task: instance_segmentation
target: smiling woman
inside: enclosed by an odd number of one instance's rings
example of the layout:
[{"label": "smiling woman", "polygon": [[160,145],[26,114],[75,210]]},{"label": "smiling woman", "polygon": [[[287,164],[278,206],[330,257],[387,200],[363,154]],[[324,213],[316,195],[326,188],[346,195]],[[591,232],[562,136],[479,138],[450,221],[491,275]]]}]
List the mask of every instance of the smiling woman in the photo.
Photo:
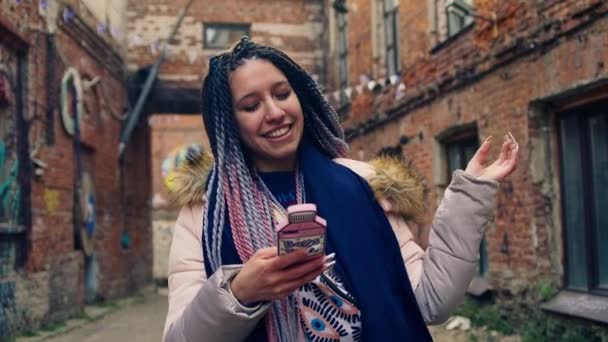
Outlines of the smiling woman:
[{"label": "smiling woman", "polygon": [[271,63],[265,60],[257,59],[252,59],[244,62],[242,66],[232,72],[229,78],[232,97],[237,100],[233,103],[234,111],[241,138],[249,152],[255,165],[259,171],[288,171],[294,169],[296,158],[296,152],[303,133],[303,117],[301,105],[284,74]]},{"label": "smiling woman", "polygon": [[[183,206],[174,230],[169,265],[169,306],[163,340],[170,342],[201,341],[431,341],[426,325],[444,322],[460,303],[475,272],[478,247],[488,218],[494,209],[498,183],[516,168],[518,147],[511,135],[504,140],[500,156],[492,165],[484,166],[491,142],[485,141],[464,170],[456,171],[433,221],[428,251],[423,251],[414,241],[406,220],[421,214],[424,198],[424,188],[420,179],[401,160],[383,159],[366,163],[344,158],[347,148],[337,114],[324,98],[313,79],[297,64],[282,52],[270,47],[253,43],[245,36],[233,49],[212,58],[202,89],[203,118],[214,159],[204,154],[189,157],[174,179],[178,204]],[[325,249],[321,256],[309,257],[306,248],[278,256],[275,227],[286,220],[287,206],[304,203],[316,205],[318,216],[326,221]]]}]

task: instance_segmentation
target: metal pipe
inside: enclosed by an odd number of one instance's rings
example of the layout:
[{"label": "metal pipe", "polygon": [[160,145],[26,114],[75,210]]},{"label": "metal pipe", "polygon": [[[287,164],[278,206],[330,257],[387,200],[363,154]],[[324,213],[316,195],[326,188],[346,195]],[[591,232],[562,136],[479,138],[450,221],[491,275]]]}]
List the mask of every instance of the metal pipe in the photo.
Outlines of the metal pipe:
[{"label": "metal pipe", "polygon": [[127,123],[122,133],[118,150],[119,159],[123,158],[125,149],[129,141],[131,134],[138,122],[149,94],[155,82],[161,65],[166,55],[168,43],[174,38],[189,8],[194,0],[190,0],[181,11],[172,31],[162,47],[161,52],[148,75],[141,93],[138,98],[135,106],[129,115]]}]

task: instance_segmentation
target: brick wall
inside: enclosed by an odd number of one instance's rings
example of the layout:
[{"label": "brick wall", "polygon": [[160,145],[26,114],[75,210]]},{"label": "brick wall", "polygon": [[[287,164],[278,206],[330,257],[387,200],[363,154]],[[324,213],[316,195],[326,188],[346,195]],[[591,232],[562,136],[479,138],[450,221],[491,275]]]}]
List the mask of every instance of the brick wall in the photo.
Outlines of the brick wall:
[{"label": "brick wall", "polygon": [[[49,48],[37,2],[2,2],[0,6],[0,27],[3,31],[0,43],[4,49],[18,51],[25,56],[24,126],[27,131],[23,138],[27,141],[23,176],[21,180],[26,216],[22,222],[25,226],[24,245],[17,246],[17,253],[24,258],[11,259],[12,267],[0,277],[0,339],[49,323],[62,320],[82,310],[87,293],[93,291],[92,298],[108,299],[130,293],[151,280],[151,233],[148,215],[149,183],[148,165],[150,160],[148,127],[144,125],[137,128],[127,152],[125,179],[128,188],[126,202],[131,211],[121,211],[120,178],[118,159],[118,141],[122,123],[118,119],[126,104],[126,90],[123,84],[121,59],[112,47],[118,45],[108,36],[100,37],[96,32],[93,17],[75,1],[72,5],[75,16],[65,23],[59,15],[58,29]],[[86,111],[81,127],[82,142],[81,157],[83,170],[91,175],[96,197],[96,223],[92,243],[99,272],[92,278],[83,252],[75,241],[73,220],[75,169],[74,139],[64,131],[59,110],[59,88],[62,76],[69,66],[77,69],[83,78],[90,80],[98,77],[99,81],[83,94]],[[45,165],[41,174],[34,174],[37,167],[27,159],[30,153]],[[121,247],[123,229],[129,232],[130,242],[128,248]],[[96,51],[93,46],[105,47]]]},{"label": "brick wall", "polygon": [[[321,74],[323,54],[320,48],[320,38],[323,32],[323,7],[319,1],[293,0],[269,1],[230,0],[228,1],[216,1],[194,2],[184,20],[177,35],[170,45],[169,56],[161,68],[160,79],[176,85],[198,88],[207,67],[208,58],[222,51],[206,49],[203,45],[203,23],[238,23],[251,25],[250,37],[257,42],[272,45],[286,52],[313,73]],[[129,35],[137,38],[135,44],[131,44],[128,56],[128,71],[134,71],[143,66],[153,63],[156,56],[150,46],[155,40],[162,41],[168,37],[182,6],[172,6],[157,0],[129,2],[128,9],[128,23]]]},{"label": "brick wall", "polygon": [[[429,191],[429,210],[423,221],[417,238],[425,245],[432,215],[447,184],[445,148],[441,140],[459,127],[476,126],[480,143],[491,134],[494,138],[492,157],[496,157],[504,132],[511,131],[520,143],[521,152],[519,170],[502,184],[495,218],[487,233],[491,278],[495,286],[513,288],[540,277],[549,277],[561,283],[563,272],[562,236],[557,141],[554,117],[560,106],[608,96],[604,88],[598,88],[608,77],[605,66],[608,61],[607,18],[608,7],[601,2],[561,1],[539,2],[509,1],[499,2],[475,1],[480,15],[490,16],[493,11],[498,16],[496,37],[492,24],[479,20],[469,29],[450,39],[442,41],[430,31],[429,1],[409,2],[400,1],[402,79],[407,89],[402,97],[395,99],[396,85],[385,87],[377,93],[365,92],[353,98],[351,110],[345,122],[351,141],[351,155],[355,158],[370,159],[383,147],[399,146],[425,178]],[[357,8],[369,1],[352,1],[353,13],[349,17],[350,38],[366,39],[365,16],[357,16]],[[362,52],[363,56],[350,56],[351,60],[365,59],[368,53]],[[407,144],[398,144],[402,136],[410,138]],[[351,66],[351,73],[360,71]],[[359,41],[349,41],[349,47]]]}]

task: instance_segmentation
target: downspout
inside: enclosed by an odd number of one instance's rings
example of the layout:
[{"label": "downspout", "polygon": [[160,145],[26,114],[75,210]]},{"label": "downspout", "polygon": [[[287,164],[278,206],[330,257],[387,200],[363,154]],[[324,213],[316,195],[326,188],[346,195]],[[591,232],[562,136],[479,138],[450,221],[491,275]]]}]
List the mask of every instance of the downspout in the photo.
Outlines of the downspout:
[{"label": "downspout", "polygon": [[119,146],[119,159],[124,159],[124,152],[129,141],[131,134],[138,122],[149,94],[156,81],[160,67],[166,57],[168,43],[173,40],[189,8],[192,4],[194,0],[190,0],[181,11],[171,33],[163,45],[159,56],[155,62],[148,75],[143,88],[132,111],[128,116],[129,117],[125,128],[122,133]]},{"label": "downspout", "polygon": [[132,111],[127,116],[127,121],[122,133],[118,149],[119,176],[120,188],[120,224],[122,232],[120,239],[120,244],[123,249],[130,249],[132,242],[131,235],[127,226],[127,218],[126,209],[128,204],[126,193],[127,189],[126,178],[126,170],[125,151],[131,135],[139,120],[150,92],[154,85],[161,66],[167,53],[167,45],[175,37],[184,18],[193,2],[193,0],[189,0],[185,7],[181,10],[172,31],[162,46],[160,54],[156,60],[148,75],[143,88]]}]

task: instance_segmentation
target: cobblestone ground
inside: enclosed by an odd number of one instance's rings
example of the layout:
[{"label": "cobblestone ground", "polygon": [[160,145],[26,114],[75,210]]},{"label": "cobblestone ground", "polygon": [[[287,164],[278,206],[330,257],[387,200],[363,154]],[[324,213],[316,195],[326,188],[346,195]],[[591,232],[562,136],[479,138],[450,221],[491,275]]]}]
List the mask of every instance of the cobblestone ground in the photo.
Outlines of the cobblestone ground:
[{"label": "cobblestone ground", "polygon": [[[76,320],[68,321],[62,328],[52,332],[42,332],[37,336],[17,339],[17,342],[113,342],[117,341],[136,342],[143,342],[160,341],[167,307],[166,289],[154,290],[149,288],[142,295],[118,302],[115,308],[111,309],[100,307],[87,307],[87,313],[95,319],[91,320]],[[469,342],[473,341],[504,342],[520,342],[519,338],[515,336],[506,337],[481,329],[476,329],[472,331],[446,330],[444,326],[437,326],[429,328],[435,342]]]}]

